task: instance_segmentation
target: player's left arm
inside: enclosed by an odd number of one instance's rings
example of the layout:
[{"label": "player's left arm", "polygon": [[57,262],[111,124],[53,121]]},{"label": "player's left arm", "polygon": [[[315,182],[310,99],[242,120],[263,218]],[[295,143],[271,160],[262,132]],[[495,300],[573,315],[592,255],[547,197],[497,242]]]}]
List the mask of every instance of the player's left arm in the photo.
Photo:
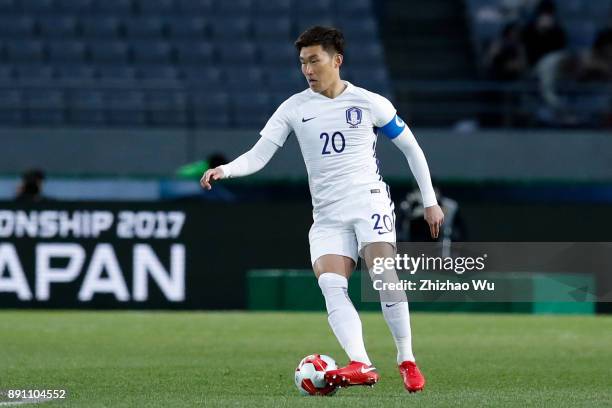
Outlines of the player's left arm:
[{"label": "player's left arm", "polygon": [[424,217],[430,227],[431,235],[434,239],[438,237],[441,225],[444,221],[444,215],[437,202],[436,195],[431,180],[429,168],[424,154],[416,139],[406,124],[396,115],[380,129],[394,144],[403,153],[416,180],[422,196],[423,204],[425,211]]}]

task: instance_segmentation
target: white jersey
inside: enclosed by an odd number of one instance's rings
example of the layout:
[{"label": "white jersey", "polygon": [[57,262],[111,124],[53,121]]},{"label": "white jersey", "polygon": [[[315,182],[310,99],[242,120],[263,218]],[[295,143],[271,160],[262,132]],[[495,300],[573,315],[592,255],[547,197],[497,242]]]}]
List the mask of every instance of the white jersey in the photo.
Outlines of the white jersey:
[{"label": "white jersey", "polygon": [[280,105],[259,134],[279,146],[283,145],[292,131],[296,135],[307,170],[314,211],[348,196],[359,187],[378,183],[382,183],[375,152],[377,136],[376,129],[385,126],[396,116],[396,110],[388,99],[380,95],[355,86],[345,81],[347,86],[343,92],[335,98],[331,99],[308,89],[292,96]]}]

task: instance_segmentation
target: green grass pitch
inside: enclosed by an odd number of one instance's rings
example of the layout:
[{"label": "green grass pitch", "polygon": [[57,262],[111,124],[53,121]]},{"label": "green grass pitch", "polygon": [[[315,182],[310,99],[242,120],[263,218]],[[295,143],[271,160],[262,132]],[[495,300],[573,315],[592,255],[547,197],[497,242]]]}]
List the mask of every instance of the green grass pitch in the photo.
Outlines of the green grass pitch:
[{"label": "green grass pitch", "polygon": [[0,389],[68,389],[68,398],[62,401],[47,402],[35,406],[114,407],[189,407],[200,406],[279,407],[461,407],[490,406],[527,407],[589,407],[612,406],[612,317],[467,314],[412,314],[415,353],[428,382],[424,392],[416,394],[405,393],[395,365],[394,344],[380,313],[362,313],[366,346],[381,375],[381,382],[373,388],[357,387],[342,389],[333,397],[300,397],[293,383],[293,372],[301,357],[311,353],[326,353],[345,364],[346,358],[329,329],[325,313],[164,312],[102,312],[2,311],[0,315]]}]

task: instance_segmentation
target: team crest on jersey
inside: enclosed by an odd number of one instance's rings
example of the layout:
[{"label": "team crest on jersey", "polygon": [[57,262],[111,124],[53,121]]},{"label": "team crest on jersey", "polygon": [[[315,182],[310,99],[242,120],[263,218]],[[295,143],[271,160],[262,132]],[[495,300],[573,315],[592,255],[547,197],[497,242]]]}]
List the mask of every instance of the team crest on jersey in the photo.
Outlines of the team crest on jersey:
[{"label": "team crest on jersey", "polygon": [[346,110],[346,121],[350,126],[352,128],[357,128],[360,123],[361,123],[362,119],[362,110],[356,107],[352,107]]}]

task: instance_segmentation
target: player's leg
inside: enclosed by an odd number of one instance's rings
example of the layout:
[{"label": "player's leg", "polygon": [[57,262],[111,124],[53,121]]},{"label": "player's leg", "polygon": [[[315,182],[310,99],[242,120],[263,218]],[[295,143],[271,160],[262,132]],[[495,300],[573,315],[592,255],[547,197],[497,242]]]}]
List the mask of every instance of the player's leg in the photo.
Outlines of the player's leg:
[{"label": "player's leg", "polygon": [[309,237],[314,271],[325,300],[328,316],[328,321],[337,339],[351,361],[348,366],[328,372],[327,380],[331,383],[339,386],[356,385],[370,385],[378,381],[378,376],[371,364],[365,348],[362,332],[362,325],[358,314],[348,295],[348,281],[356,265],[357,251],[356,239],[352,231],[345,231],[337,229],[332,231],[321,228],[315,224],[311,230]]},{"label": "player's leg", "polygon": [[[359,253],[363,256],[369,271],[371,270],[375,257],[395,257],[396,242],[394,206],[385,185],[386,195],[382,194],[383,188],[370,190],[370,194],[364,194],[362,200],[355,205],[356,211],[354,218],[354,229],[358,242]],[[425,381],[414,361],[414,356],[412,350],[412,341],[409,310],[407,300],[403,291],[392,291],[390,292],[381,292],[381,306],[384,317],[396,343],[397,351],[397,361],[406,389],[411,392],[419,391],[424,388]],[[398,281],[397,272],[393,269],[385,272],[385,281]]]},{"label": "player's leg", "polygon": [[370,365],[371,363],[367,354],[363,340],[361,322],[358,314],[348,295],[348,280],[355,266],[353,259],[341,255],[327,254],[318,258],[314,263],[313,268],[326,303],[329,323],[335,335],[351,361],[358,361]]},{"label": "player's leg", "polygon": [[[415,362],[412,346],[412,341],[409,308],[405,292],[395,290],[393,291],[380,291],[381,307],[384,318],[392,334],[397,350],[397,363],[407,391],[414,392],[421,391],[425,384],[425,379]],[[374,242],[364,246],[362,253],[368,269],[370,272],[376,258],[394,258],[396,253],[395,246],[389,242]],[[385,271],[377,277],[388,283],[399,281],[396,270],[393,268]]]},{"label": "player's leg", "polygon": [[[397,349],[397,360],[398,364],[404,361],[415,361],[412,348],[412,342],[409,309],[405,292],[396,290],[379,291],[382,312],[386,322],[393,336]],[[394,258],[396,253],[395,247],[391,243],[385,242],[368,243],[362,250],[363,257],[369,271],[371,271],[376,258]],[[398,282],[397,274],[394,268],[383,271],[383,273],[378,277],[389,283],[394,282]]]},{"label": "player's leg", "polygon": [[341,386],[358,385],[372,385],[378,381],[378,375],[367,354],[363,340],[362,325],[358,314],[348,295],[348,280],[355,266],[355,261],[349,257],[332,254],[327,254],[318,258],[313,265],[314,271],[325,299],[329,323],[339,342],[351,360],[347,366],[326,373],[326,378],[330,384]]}]

